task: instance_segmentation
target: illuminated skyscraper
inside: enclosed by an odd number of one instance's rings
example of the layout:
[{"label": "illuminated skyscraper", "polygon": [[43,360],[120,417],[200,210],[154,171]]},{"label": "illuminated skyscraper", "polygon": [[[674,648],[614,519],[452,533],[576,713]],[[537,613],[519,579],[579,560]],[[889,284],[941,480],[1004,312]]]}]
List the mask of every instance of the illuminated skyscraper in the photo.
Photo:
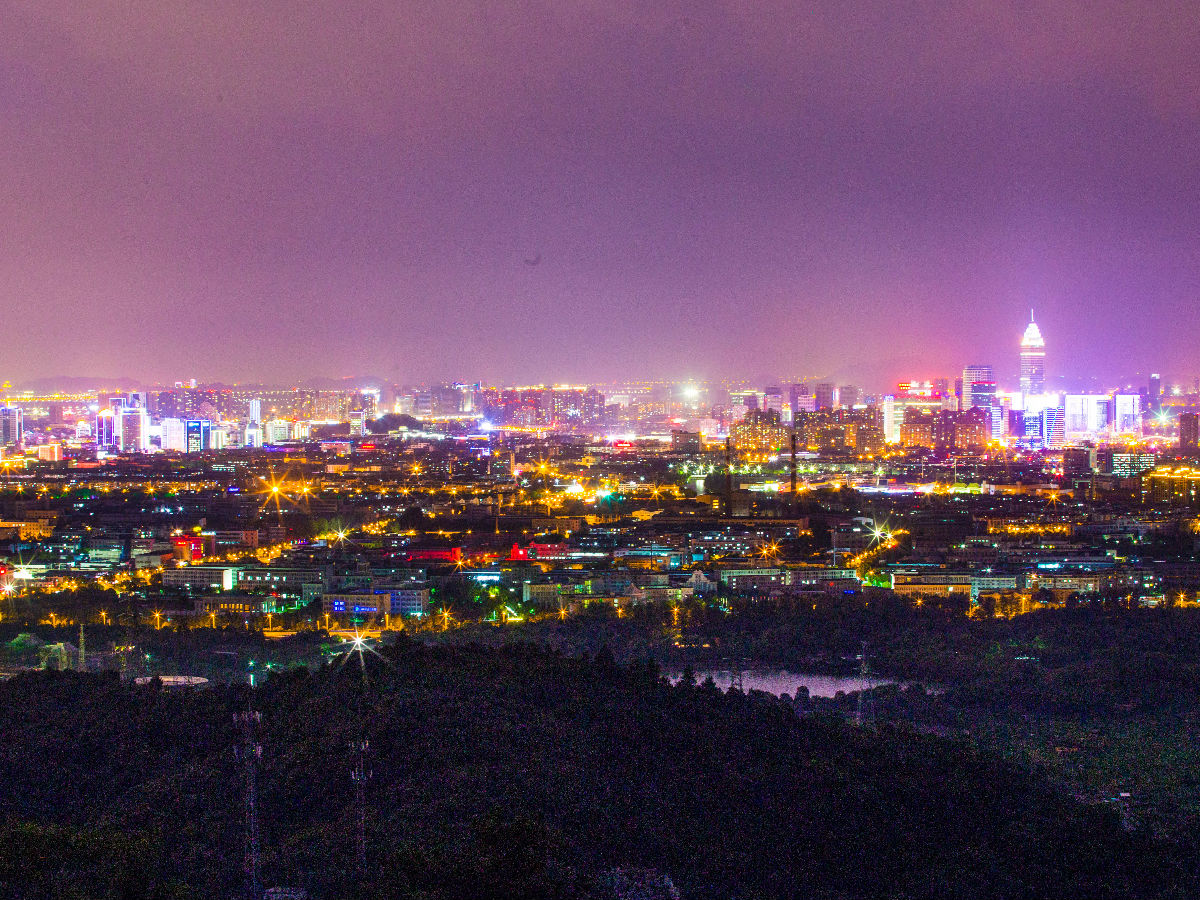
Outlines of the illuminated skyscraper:
[{"label": "illuminated skyscraper", "polygon": [[1026,395],[1041,395],[1044,391],[1044,372],[1045,344],[1039,328],[1034,319],[1031,310],[1031,320],[1024,333],[1020,347],[1020,384],[1021,392]]},{"label": "illuminated skyscraper", "polygon": [[145,408],[136,406],[125,406],[116,413],[120,420],[118,445],[121,452],[129,452],[144,453],[149,450],[149,433],[150,421],[149,416]]},{"label": "illuminated skyscraper", "polygon": [[189,453],[201,452],[207,449],[212,449],[212,441],[211,437],[213,430],[210,423],[206,420],[190,420],[184,423],[185,443],[185,450]]},{"label": "illuminated skyscraper", "polygon": [[101,449],[119,451],[121,440],[121,427],[122,421],[120,415],[110,407],[99,410],[96,416],[94,434],[96,446]]},{"label": "illuminated skyscraper", "polygon": [[1114,437],[1133,437],[1140,436],[1142,432],[1142,421],[1141,398],[1140,394],[1124,393],[1117,393],[1112,396],[1112,415],[1110,421],[1110,427]]},{"label": "illuminated skyscraper", "polygon": [[5,407],[0,409],[0,445],[4,446],[20,444],[23,437],[23,411],[17,407]]}]

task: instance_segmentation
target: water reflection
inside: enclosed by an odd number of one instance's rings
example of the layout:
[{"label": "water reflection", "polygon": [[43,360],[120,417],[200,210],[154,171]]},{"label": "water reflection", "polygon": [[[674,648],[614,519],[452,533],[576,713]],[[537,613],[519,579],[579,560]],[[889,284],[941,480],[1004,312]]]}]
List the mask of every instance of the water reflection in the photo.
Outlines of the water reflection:
[{"label": "water reflection", "polygon": [[[841,676],[795,673],[784,670],[768,671],[745,671],[741,674],[744,691],[759,690],[778,696],[785,694],[795,696],[800,687],[808,688],[808,695],[816,697],[834,697],[839,692],[847,693],[897,683],[894,679],[888,679],[856,676]],[[721,691],[728,690],[733,680],[732,673],[728,670],[696,671],[696,683],[701,683],[710,676]],[[672,683],[678,682],[682,673],[674,672],[669,675]]]}]

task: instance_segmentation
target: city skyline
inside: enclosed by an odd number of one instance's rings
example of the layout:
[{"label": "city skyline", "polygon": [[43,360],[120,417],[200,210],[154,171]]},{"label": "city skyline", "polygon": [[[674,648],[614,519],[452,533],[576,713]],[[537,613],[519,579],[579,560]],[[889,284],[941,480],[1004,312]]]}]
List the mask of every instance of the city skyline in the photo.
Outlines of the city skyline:
[{"label": "city skyline", "polygon": [[1200,6],[1194,3],[872,0],[844,3],[647,0],[481,2],[1,0],[0,309],[7,329],[0,357],[0,700],[9,712],[0,755],[0,898],[339,900],[345,898],[659,900],[1200,896],[1195,830],[1200,814],[1200,390]]},{"label": "city skyline", "polygon": [[0,185],[10,199],[0,247],[0,303],[20,330],[3,359],[6,380],[73,374],[176,381],[182,364],[226,381],[272,381],[373,372],[388,380],[447,380],[464,372],[498,383],[678,377],[715,378],[803,369],[867,383],[960,368],[971,359],[1007,360],[1012,322],[1034,305],[1047,333],[1061,336],[1051,374],[1091,370],[1104,379],[1139,370],[1189,373],[1196,364],[1187,336],[1199,324],[1195,147],[1198,37],[1193,19],[1169,7],[966,4],[944,11],[872,2],[850,10],[731,5],[632,12],[613,2],[572,9],[549,3],[477,16],[440,9],[400,12],[391,3],[214,13],[206,18],[177,2],[145,10],[51,2],[5,10],[11,48],[0,78],[8,113],[0,131],[11,152]]},{"label": "city skyline", "polygon": [[[82,376],[45,377],[14,386],[5,380],[2,386],[14,396],[22,392],[120,389],[186,387],[191,386],[239,388],[258,387],[329,390],[347,390],[445,384],[487,384],[494,387],[517,387],[517,382],[494,382],[462,376],[443,380],[389,379],[375,374],[363,373],[338,378],[317,376],[292,382],[248,381],[244,382],[194,378],[161,382],[147,381],[131,377],[101,378]],[[964,365],[960,379],[966,396],[977,379],[989,397],[1000,391],[1033,394],[1096,390],[1102,378],[1094,373],[1045,374],[1046,344],[1036,320],[1035,311],[1030,310],[1030,320],[1016,346],[1016,375],[1007,372],[1012,367],[976,361]],[[759,385],[759,391],[789,385],[813,385],[826,382],[836,386],[851,379],[838,377],[838,373],[779,375],[743,373],[739,376],[720,378],[670,377],[572,381],[561,379],[528,380],[523,384],[547,387],[576,385],[613,387],[638,385],[719,386]],[[1108,390],[1139,388],[1153,383],[1156,392],[1200,393],[1200,380],[1197,376],[1166,378],[1158,370],[1127,374],[1104,384]],[[944,373],[936,375],[909,372],[888,382],[867,383],[866,390],[880,396],[900,390],[903,383],[932,384],[940,381],[955,382]],[[862,390],[864,386],[851,383],[852,387]]]}]

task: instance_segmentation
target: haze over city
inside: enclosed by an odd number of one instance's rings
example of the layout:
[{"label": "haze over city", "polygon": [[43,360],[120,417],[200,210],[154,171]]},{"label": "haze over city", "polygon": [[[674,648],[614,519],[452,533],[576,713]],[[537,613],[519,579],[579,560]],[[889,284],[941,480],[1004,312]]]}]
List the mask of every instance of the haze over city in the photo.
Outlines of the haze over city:
[{"label": "haze over city", "polygon": [[502,383],[825,375],[881,388],[899,378],[950,374],[977,360],[996,364],[998,379],[1015,375],[1014,341],[1032,306],[1052,346],[1047,377],[1117,379],[1154,370],[1188,383],[1197,369],[1191,337],[1200,323],[1200,204],[1196,204],[1200,22],[1185,5],[1012,3],[807,5],[536,3],[507,7],[436,4],[399,10],[391,3],[225,6],[46,2],[5,4],[0,14],[8,41],[0,73],[5,211],[0,239],[0,302],[11,328],[0,377],[13,382],[55,375],[287,383],[317,376],[375,375],[397,383],[466,378]]},{"label": "haze over city", "polygon": [[811,900],[1200,897],[1200,195],[1200,5],[1194,2],[618,0],[0,1],[0,305],[6,327],[0,374],[0,900]]}]

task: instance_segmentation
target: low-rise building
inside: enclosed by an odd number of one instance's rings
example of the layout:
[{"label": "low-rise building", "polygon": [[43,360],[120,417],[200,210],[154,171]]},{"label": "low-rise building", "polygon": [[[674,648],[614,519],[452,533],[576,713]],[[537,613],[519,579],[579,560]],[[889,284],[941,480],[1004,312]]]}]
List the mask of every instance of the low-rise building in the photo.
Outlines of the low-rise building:
[{"label": "low-rise building", "polygon": [[197,565],[165,570],[162,576],[164,589],[180,588],[196,592],[215,591],[231,592],[238,582],[238,567],[226,566]]}]

